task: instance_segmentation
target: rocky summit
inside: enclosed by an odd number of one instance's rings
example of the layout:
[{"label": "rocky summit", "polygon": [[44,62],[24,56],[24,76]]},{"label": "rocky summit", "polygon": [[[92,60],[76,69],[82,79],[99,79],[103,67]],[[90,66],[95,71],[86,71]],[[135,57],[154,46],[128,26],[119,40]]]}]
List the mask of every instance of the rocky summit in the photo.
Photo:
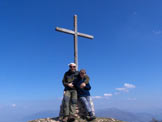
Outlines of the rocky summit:
[{"label": "rocky summit", "polygon": [[[95,120],[91,121],[89,121],[90,122],[125,122],[123,121],[118,120],[111,118],[96,118]],[[62,122],[58,120],[60,119],[58,118],[44,118],[46,119],[41,119],[29,121],[30,122]],[[76,122],[88,122],[87,120],[86,120],[79,118],[74,121]]]}]

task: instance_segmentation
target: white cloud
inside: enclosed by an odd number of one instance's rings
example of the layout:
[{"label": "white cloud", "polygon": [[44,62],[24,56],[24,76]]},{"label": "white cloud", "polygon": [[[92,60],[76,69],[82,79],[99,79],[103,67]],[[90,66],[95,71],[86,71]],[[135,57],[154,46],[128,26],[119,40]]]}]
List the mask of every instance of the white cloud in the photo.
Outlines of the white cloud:
[{"label": "white cloud", "polygon": [[102,96],[92,96],[93,99],[105,99],[109,98],[113,96],[113,94],[116,95],[118,95],[123,92],[129,92],[130,89],[132,89],[136,88],[136,86],[132,84],[128,83],[124,83],[123,87],[119,88],[115,88],[116,91],[112,94],[113,93],[104,93],[104,95]]},{"label": "white cloud", "polygon": [[10,105],[14,108],[16,107],[16,104],[14,104]]},{"label": "white cloud", "polygon": [[101,96],[92,96],[93,99],[101,99],[103,97]]},{"label": "white cloud", "polygon": [[[136,86],[132,84],[126,83],[124,83],[124,86],[120,88],[114,88],[118,91],[117,93],[120,94],[118,92],[129,92],[129,88],[130,89],[136,88]],[[116,94],[116,95],[117,95],[118,94]]]},{"label": "white cloud", "polygon": [[125,88],[136,88],[136,86],[132,84],[126,83],[124,85]]},{"label": "white cloud", "polygon": [[109,93],[105,93],[104,96],[92,96],[93,99],[101,99],[108,98],[112,96],[113,95]]},{"label": "white cloud", "polygon": [[113,95],[109,93],[105,93],[104,96],[107,97],[111,97]]},{"label": "white cloud", "polygon": [[117,92],[118,91],[128,92],[128,89],[126,88],[116,88]]}]

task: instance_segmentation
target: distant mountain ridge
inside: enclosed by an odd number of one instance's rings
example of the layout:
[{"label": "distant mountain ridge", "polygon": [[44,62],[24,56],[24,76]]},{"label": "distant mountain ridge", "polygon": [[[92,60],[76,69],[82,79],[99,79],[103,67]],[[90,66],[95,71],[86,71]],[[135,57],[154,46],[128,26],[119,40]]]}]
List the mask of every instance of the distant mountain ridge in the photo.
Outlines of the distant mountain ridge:
[{"label": "distant mountain ridge", "polygon": [[34,120],[42,118],[50,118],[58,116],[58,111],[54,111],[50,110],[48,111],[44,111],[33,114],[29,116],[24,117],[22,120],[22,122],[26,122],[32,120]]},{"label": "distant mountain ridge", "polygon": [[125,121],[130,122],[147,122],[152,121],[150,120],[154,117],[153,116],[152,114],[142,113],[137,113],[137,114],[129,112],[115,108],[107,108],[109,109],[104,109],[96,111],[96,115],[102,117],[110,117]]},{"label": "distant mountain ridge", "polygon": [[[106,108],[108,109],[104,109],[96,110],[96,116],[99,117],[109,118],[113,118],[124,121],[131,122],[149,122],[153,119],[151,118],[156,118],[153,114],[145,113],[135,113],[129,112],[115,108]],[[31,120],[35,120],[41,118],[50,118],[58,116],[59,112],[60,111],[45,111],[37,113],[30,115],[32,116],[25,117],[23,121],[24,122]]]}]

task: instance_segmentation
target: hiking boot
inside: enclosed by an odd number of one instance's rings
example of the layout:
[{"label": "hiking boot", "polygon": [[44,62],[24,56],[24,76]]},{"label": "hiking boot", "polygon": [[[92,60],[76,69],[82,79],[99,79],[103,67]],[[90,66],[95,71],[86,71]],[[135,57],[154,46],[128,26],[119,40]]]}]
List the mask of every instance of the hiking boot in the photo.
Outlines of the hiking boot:
[{"label": "hiking boot", "polygon": [[96,115],[95,117],[92,112],[87,113],[89,114],[89,116],[88,120],[91,121],[95,119],[96,119]]},{"label": "hiking boot", "polygon": [[75,120],[76,117],[72,115],[71,114],[68,120],[70,122],[76,121]]}]

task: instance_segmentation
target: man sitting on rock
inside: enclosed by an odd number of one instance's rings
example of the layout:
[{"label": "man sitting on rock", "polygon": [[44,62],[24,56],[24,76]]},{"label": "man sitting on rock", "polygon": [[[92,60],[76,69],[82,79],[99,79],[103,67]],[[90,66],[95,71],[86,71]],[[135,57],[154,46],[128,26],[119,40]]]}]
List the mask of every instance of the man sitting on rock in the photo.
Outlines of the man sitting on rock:
[{"label": "man sitting on rock", "polygon": [[[89,83],[87,83],[86,85],[85,80],[87,80],[87,78],[89,78],[86,74],[86,72],[84,69],[80,70],[79,75],[80,73],[79,78],[75,84],[74,84],[77,90],[78,96],[81,101],[84,105],[88,114],[87,114],[86,118],[89,120],[92,120],[96,118],[94,114],[92,109],[93,109],[91,102],[92,101],[89,90],[91,89],[91,87]],[[89,82],[89,79],[88,80]]]}]

